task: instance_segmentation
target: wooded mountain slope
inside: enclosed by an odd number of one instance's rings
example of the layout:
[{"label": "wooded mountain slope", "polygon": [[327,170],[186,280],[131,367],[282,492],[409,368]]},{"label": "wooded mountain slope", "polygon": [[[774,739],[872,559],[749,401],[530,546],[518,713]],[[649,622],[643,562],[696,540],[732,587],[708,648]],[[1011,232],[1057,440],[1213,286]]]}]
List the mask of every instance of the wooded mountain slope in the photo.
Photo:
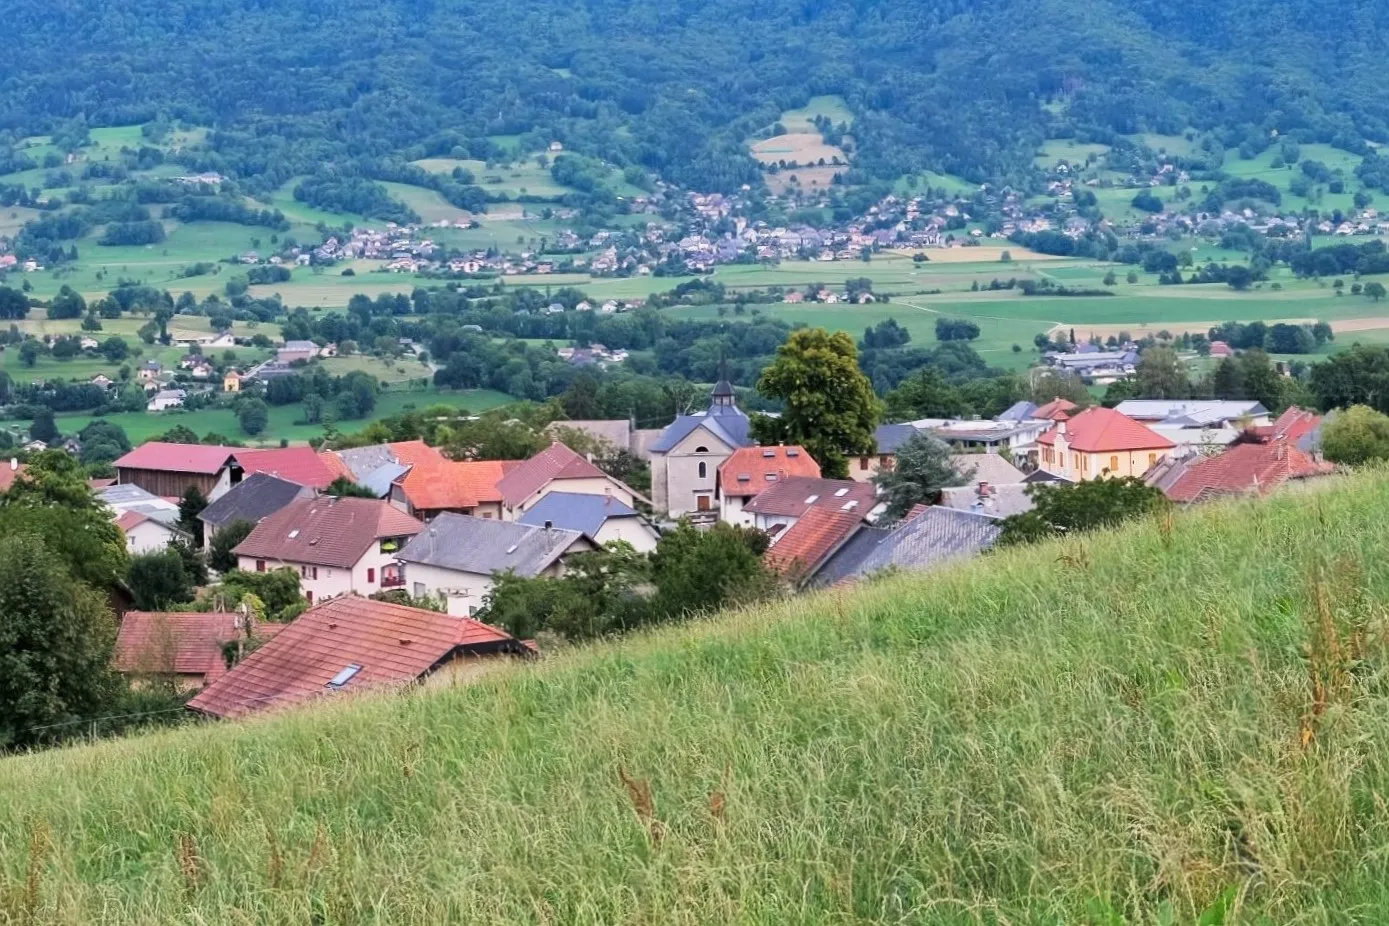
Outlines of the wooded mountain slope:
[{"label": "wooded mountain slope", "polygon": [[901,576],[558,655],[537,665],[502,668],[472,687],[364,697],[239,724],[220,724],[0,761],[0,918],[24,922],[163,922],[964,923],[1380,923],[1389,918],[1389,805],[1389,690],[1385,683],[1389,474],[1382,471],[1269,500],[1214,505],[1123,530],[999,553],[928,577]]},{"label": "wooded mountain slope", "polygon": [[657,170],[670,179],[704,189],[727,189],[760,176],[743,147],[748,137],[815,94],[842,94],[856,117],[857,165],[865,176],[890,178],[922,167],[947,170],[975,179],[1024,180],[1040,139],[1078,132],[1101,140],[1112,132],[1218,130],[1230,145],[1266,146],[1272,131],[1359,149],[1363,139],[1389,140],[1389,98],[1375,69],[1389,30],[1389,6],[1375,0],[1214,0],[1005,0],[984,4],[955,0],[907,0],[891,3],[838,0],[676,0],[656,4],[631,0],[343,0],[329,4],[299,0],[155,0],[141,5],[10,0],[3,15],[14,41],[0,60],[0,127],[29,134],[77,117],[99,125],[143,123],[162,114],[220,128],[214,143],[224,166],[269,188],[327,162],[367,167],[380,157],[495,152],[495,137],[534,133],[534,142],[561,138],[573,149]]}]

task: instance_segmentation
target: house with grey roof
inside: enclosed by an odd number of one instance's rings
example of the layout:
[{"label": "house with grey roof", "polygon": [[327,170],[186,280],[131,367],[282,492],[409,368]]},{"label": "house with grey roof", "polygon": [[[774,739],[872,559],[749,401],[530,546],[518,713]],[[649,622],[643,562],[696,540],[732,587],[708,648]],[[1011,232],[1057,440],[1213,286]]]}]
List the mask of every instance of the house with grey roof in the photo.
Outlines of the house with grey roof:
[{"label": "house with grey roof", "polygon": [[863,527],[831,556],[810,579],[811,584],[823,586],[859,579],[890,568],[911,571],[922,571],[977,555],[994,544],[1001,529],[995,518],[976,513],[937,506],[931,506],[892,527]]},{"label": "house with grey roof", "polygon": [[255,524],[285,507],[297,499],[313,497],[316,492],[312,489],[264,472],[257,472],[247,477],[205,508],[198,516],[204,525],[205,546],[210,544],[216,533],[239,521]]},{"label": "house with grey roof", "polygon": [[1229,427],[1237,425],[1262,426],[1270,424],[1270,413],[1260,402],[1249,400],[1162,400],[1137,399],[1120,402],[1114,410],[1150,426],[1159,425],[1184,428],[1206,428]]},{"label": "house with grey roof", "polygon": [[890,469],[894,465],[898,448],[918,431],[915,427],[910,423],[880,424],[875,430],[876,453],[872,454],[865,454],[849,460],[849,476],[856,481],[871,482],[879,472]]},{"label": "house with grey roof", "polygon": [[675,518],[695,512],[709,512],[711,518],[718,508],[716,494],[718,469],[738,448],[752,446],[749,418],[736,406],[734,390],[725,378],[715,386],[708,410],[694,414],[678,416],[649,448],[652,476],[653,506],[657,512]]},{"label": "house with grey roof", "polygon": [[547,527],[577,531],[599,546],[618,541],[629,543],[639,553],[649,553],[655,549],[659,535],[635,509],[613,496],[564,492],[553,492],[546,495],[528,511],[518,519],[517,523],[543,528]]},{"label": "house with grey roof", "polygon": [[480,518],[445,511],[433,519],[396,554],[406,587],[416,597],[434,596],[443,600],[449,614],[466,617],[477,613],[492,590],[496,574],[510,572],[526,578],[562,576],[567,556],[596,549],[595,543],[580,531]]}]

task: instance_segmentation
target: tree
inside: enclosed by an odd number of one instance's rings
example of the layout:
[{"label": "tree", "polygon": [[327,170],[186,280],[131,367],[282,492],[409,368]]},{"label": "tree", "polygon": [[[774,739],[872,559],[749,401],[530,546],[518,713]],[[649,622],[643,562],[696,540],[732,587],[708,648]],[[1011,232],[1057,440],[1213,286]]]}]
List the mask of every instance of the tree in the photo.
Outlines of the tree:
[{"label": "tree", "polygon": [[938,341],[968,341],[977,339],[980,334],[980,328],[976,323],[967,319],[951,318],[942,316],[938,316],[935,322],[935,332]]},{"label": "tree", "polygon": [[888,521],[904,517],[916,504],[935,504],[942,488],[963,485],[972,474],[961,474],[952,463],[950,448],[942,441],[924,432],[919,432],[912,435],[898,447],[895,466],[878,473],[874,480],[886,505],[884,516]]},{"label": "tree", "polygon": [[190,485],[183,494],[179,503],[179,527],[192,538],[196,547],[201,548],[204,544],[204,526],[198,515],[208,506],[209,501],[202,491],[195,485]]},{"label": "tree", "polygon": [[264,431],[268,423],[269,412],[268,407],[264,401],[258,398],[251,398],[240,401],[236,412],[239,425],[244,433],[251,436],[258,435]]},{"label": "tree", "polygon": [[130,354],[129,345],[122,337],[112,336],[103,341],[99,349],[109,363],[119,363],[125,360]]},{"label": "tree", "polygon": [[1321,434],[1321,446],[1325,458],[1333,462],[1348,465],[1359,465],[1369,462],[1389,459],[1389,416],[1364,405],[1356,405],[1332,415],[1323,423]]},{"label": "tree", "polygon": [[20,290],[5,286],[0,286],[0,318],[7,319],[26,319],[30,306],[28,297]]},{"label": "tree", "polygon": [[1384,298],[1386,294],[1386,290],[1385,285],[1377,281],[1366,283],[1363,289],[1363,293],[1373,301],[1377,302]]},{"label": "tree", "polygon": [[1279,373],[1266,353],[1257,349],[1243,352],[1239,357],[1240,370],[1243,383],[1244,398],[1258,401],[1271,411],[1280,411],[1285,405],[1284,396],[1285,392],[1284,377]]},{"label": "tree", "polygon": [[842,331],[832,334],[822,328],[795,330],[778,349],[775,361],[764,369],[756,385],[760,394],[784,403],[782,417],[755,416],[752,426],[753,436],[764,443],[801,444],[820,465],[826,478],[847,477],[847,454],[866,454],[875,451],[874,432],[880,410],[870,382],[858,366],[857,352],[850,336]]},{"label": "tree", "polygon": [[84,298],[65,283],[52,300],[47,311],[47,317],[51,319],[74,319],[81,318],[86,312],[87,307]]},{"label": "tree", "polygon": [[20,345],[19,352],[19,356],[22,364],[28,367],[33,367],[43,352],[41,344],[36,340],[32,338],[26,340]]},{"label": "tree", "polygon": [[36,412],[29,430],[30,439],[40,441],[49,444],[55,443],[60,439],[61,435],[57,427],[52,409],[45,407],[40,407]]},{"label": "tree", "polygon": [[1117,277],[1114,271],[1110,270],[1106,274],[1102,281],[1104,286],[1113,286],[1117,285]]},{"label": "tree", "polygon": [[1134,477],[1099,479],[1064,485],[1037,484],[1027,491],[1034,503],[1033,510],[1003,519],[998,542],[1003,545],[1030,542],[1060,535],[1119,525],[1125,521],[1163,509],[1170,504],[1161,491]]},{"label": "tree", "polygon": [[226,573],[236,569],[238,565],[238,559],[231,551],[244,540],[255,527],[255,523],[247,520],[237,520],[216,531],[209,544],[208,565],[219,573]]},{"label": "tree", "polygon": [[1049,370],[1035,377],[1032,382],[1030,400],[1037,404],[1044,404],[1058,398],[1066,399],[1083,408],[1094,402],[1085,383],[1075,373],[1065,373]]},{"label": "tree", "polygon": [[197,610],[233,609],[249,594],[262,603],[267,620],[278,623],[290,622],[308,607],[300,587],[300,576],[294,568],[282,567],[264,572],[246,572],[238,569],[223,573],[221,585],[196,603]]},{"label": "tree", "polygon": [[91,466],[112,462],[131,450],[131,445],[123,428],[109,421],[102,419],[95,419],[77,433],[82,446],[79,458],[84,466]]},{"label": "tree", "polygon": [[345,476],[339,476],[330,483],[324,490],[325,495],[374,499],[380,498],[377,494],[368,488],[357,483]]},{"label": "tree", "polygon": [[910,420],[922,418],[952,418],[966,414],[966,404],[960,390],[951,385],[935,367],[925,367],[912,375],[888,394],[885,399],[890,420]]},{"label": "tree", "polygon": [[165,611],[192,601],[194,596],[194,586],[185,568],[183,558],[178,552],[170,548],[133,556],[130,561],[127,581],[136,609],[148,611]]},{"label": "tree", "polygon": [[1151,347],[1144,351],[1136,368],[1136,376],[1139,397],[1151,399],[1178,399],[1190,397],[1191,387],[1185,369],[1173,348]]},{"label": "tree", "polygon": [[751,600],[769,594],[774,585],[760,558],[768,547],[768,538],[762,532],[719,522],[712,530],[702,531],[683,520],[676,529],[663,535],[651,557],[651,575],[657,591],[652,603],[654,613],[665,619],[682,615],[716,610],[734,601]]},{"label": "tree", "polygon": [[177,425],[157,438],[159,441],[171,443],[198,444],[200,441],[196,433],[184,425]]},{"label": "tree", "polygon": [[47,544],[45,532],[0,532],[0,748],[25,747],[62,737],[66,727],[98,715],[108,708],[121,688],[110,666],[117,623],[101,593],[79,580],[64,566],[63,558]]}]

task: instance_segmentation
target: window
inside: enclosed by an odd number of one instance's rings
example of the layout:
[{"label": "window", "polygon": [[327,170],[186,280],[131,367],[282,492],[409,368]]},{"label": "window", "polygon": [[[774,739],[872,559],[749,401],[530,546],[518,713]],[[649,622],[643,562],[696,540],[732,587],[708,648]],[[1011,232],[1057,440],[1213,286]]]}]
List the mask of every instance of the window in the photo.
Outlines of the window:
[{"label": "window", "polygon": [[263,560],[256,560],[256,572],[266,572],[266,562]]},{"label": "window", "polygon": [[698,465],[698,476],[701,480],[707,478],[707,464],[701,460]]},{"label": "window", "polygon": [[314,566],[312,569],[312,579],[316,580],[319,578],[318,567]]},{"label": "window", "polygon": [[327,683],[327,687],[335,689],[339,689],[343,687],[362,670],[361,664],[349,664],[339,672]]},{"label": "window", "polygon": [[1149,453],[1148,458],[1148,464],[1150,468],[1156,464],[1157,460],[1157,453]]},{"label": "window", "polygon": [[310,567],[306,565],[301,565],[301,578],[309,578],[310,574]]},{"label": "window", "polygon": [[699,446],[695,448],[695,453],[700,454],[705,454],[709,453],[709,449],[705,446]]},{"label": "window", "polygon": [[307,602],[312,605],[314,599],[314,595],[312,590],[307,590],[305,594]]},{"label": "window", "polygon": [[861,471],[867,471],[869,467],[869,457],[865,456],[860,456],[859,461],[859,467]]},{"label": "window", "polygon": [[368,584],[374,583],[375,579],[375,569],[370,567],[367,570],[366,580]]},{"label": "window", "polygon": [[424,583],[420,582],[415,582],[413,585],[413,596],[417,598],[421,598],[425,596],[426,590]]},{"label": "window", "polygon": [[1111,473],[1117,473],[1119,468],[1119,459],[1117,455],[1112,455],[1110,458],[1110,463],[1109,468]]}]

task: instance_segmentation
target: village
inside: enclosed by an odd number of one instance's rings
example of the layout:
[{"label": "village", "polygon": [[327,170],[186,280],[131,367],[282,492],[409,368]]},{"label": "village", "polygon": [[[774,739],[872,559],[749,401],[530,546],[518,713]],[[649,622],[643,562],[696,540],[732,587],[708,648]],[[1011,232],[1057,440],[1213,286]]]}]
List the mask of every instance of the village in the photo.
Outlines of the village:
[{"label": "village", "polygon": [[[553,443],[527,460],[452,460],[419,439],[338,450],[294,446],[270,450],[150,441],[115,461],[116,478],[91,483],[135,556],[193,542],[179,505],[192,489],[209,501],[197,516],[204,550],[216,547],[222,532],[237,532],[231,555],[242,574],[286,573],[297,584],[304,611],[288,623],[267,622],[233,601],[208,611],[124,613],[115,652],[116,668],[132,678],[174,677],[196,714],[228,718],[363,689],[469,676],[488,658],[536,658],[545,645],[482,622],[500,581],[563,577],[582,554],[615,549],[646,558],[676,529],[739,528],[765,537],[764,567],[793,593],[863,581],[881,573],[932,570],[989,551],[1007,519],[1031,510],[1038,488],[1134,477],[1182,506],[1231,497],[1260,497],[1337,471],[1320,455],[1321,416],[1293,407],[1275,418],[1257,401],[1137,400],[1083,410],[1066,400],[1018,403],[994,419],[928,419],[879,425],[875,452],[850,459],[848,479],[828,479],[804,446],[759,445],[729,383],[720,381],[705,407],[658,429],[639,429],[627,420],[556,421]],[[898,452],[925,436],[950,448],[956,483],[897,517],[887,517],[881,477],[895,470]],[[574,435],[643,460],[652,471],[649,496],[616,478],[558,438]],[[0,470],[0,483],[12,484],[25,466]],[[240,662],[227,661],[228,646],[246,646]]]}]

